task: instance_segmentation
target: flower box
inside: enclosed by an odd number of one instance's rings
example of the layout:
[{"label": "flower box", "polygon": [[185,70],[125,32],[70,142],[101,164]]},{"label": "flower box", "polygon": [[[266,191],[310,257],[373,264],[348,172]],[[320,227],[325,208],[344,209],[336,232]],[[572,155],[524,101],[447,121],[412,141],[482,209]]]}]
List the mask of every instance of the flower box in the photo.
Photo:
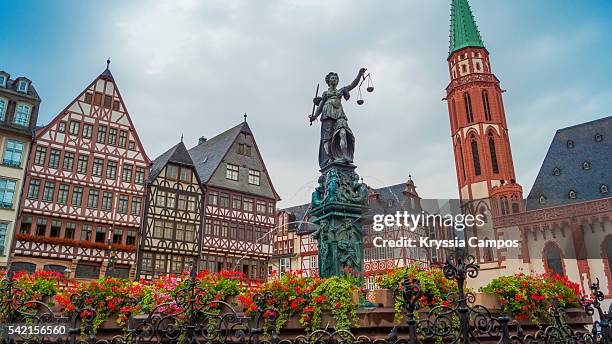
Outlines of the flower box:
[{"label": "flower box", "polygon": [[374,303],[375,303],[382,307],[388,307],[393,308],[395,303],[395,296],[393,291],[392,290],[384,289],[380,289],[378,290],[374,290],[370,291]]},{"label": "flower box", "polygon": [[475,300],[474,305],[479,305],[484,307],[488,309],[489,310],[501,310],[502,308],[500,303],[495,294],[491,293],[483,292],[479,293],[475,293]]}]

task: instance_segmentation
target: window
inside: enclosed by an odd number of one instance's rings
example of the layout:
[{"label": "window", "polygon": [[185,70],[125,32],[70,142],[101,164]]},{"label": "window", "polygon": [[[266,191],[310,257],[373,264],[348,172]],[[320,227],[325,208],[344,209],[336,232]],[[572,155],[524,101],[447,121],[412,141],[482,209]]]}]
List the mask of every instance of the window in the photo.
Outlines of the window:
[{"label": "window", "polygon": [[24,127],[29,125],[29,120],[31,111],[31,107],[29,105],[21,104],[19,105],[18,105],[16,109],[13,123]]},{"label": "window", "polygon": [[127,137],[128,136],[127,131],[123,130],[122,129],[119,133],[119,138],[118,145],[120,148],[124,148],[126,147]]},{"label": "window", "polygon": [[104,97],[104,101],[103,106],[108,109],[112,108],[111,107],[112,101],[112,96],[108,95],[105,95]]},{"label": "window", "polygon": [[118,100],[114,100],[113,103],[113,110],[116,111],[120,111],[120,102]]},{"label": "window", "polygon": [[103,193],[102,204],[102,210],[110,210],[112,209],[113,197],[113,193],[111,192],[105,192]]},{"label": "window", "polygon": [[237,210],[242,210],[242,201],[240,197],[238,196],[232,196],[232,209]]},{"label": "window", "polygon": [[465,92],[467,93],[464,93],[464,103],[467,119],[467,123],[471,123],[474,121],[472,109],[471,99],[469,93]]},{"label": "window", "polygon": [[246,144],[239,144],[239,146],[238,153],[242,155],[249,156],[251,156],[251,146],[250,146]]},{"label": "window", "polygon": [[34,274],[36,270],[36,264],[24,262],[16,262],[11,264],[11,270],[14,272],[19,272],[23,271],[28,273],[29,274]]},{"label": "window", "polygon": [[73,240],[76,229],[76,224],[74,223],[70,223],[70,222],[66,224],[66,225],[64,237],[67,239]]},{"label": "window", "polygon": [[61,151],[57,149],[51,149],[49,158],[48,167],[51,168],[57,168],[59,167],[59,163]]},{"label": "window", "polygon": [[76,268],[75,277],[77,278],[98,279],[100,274],[100,266],[96,265],[90,265],[82,264],[78,263]]},{"label": "window", "polygon": [[2,75],[0,75],[0,87],[6,87],[6,83],[7,79],[6,76]]},{"label": "window", "polygon": [[188,201],[188,210],[189,210],[194,212],[198,210],[197,207],[197,201],[196,197],[192,196],[188,196],[187,203]]},{"label": "window", "polygon": [[114,180],[115,178],[116,180],[117,166],[117,162],[113,161],[109,161],[107,162],[106,173],[106,178]]},{"label": "window", "polygon": [[173,273],[181,273],[183,268],[183,264],[182,257],[178,255],[173,255],[171,259],[171,265],[170,272]]},{"label": "window", "polygon": [[178,175],[178,167],[175,165],[168,165],[166,168],[166,177],[170,179],[177,179]]},{"label": "window", "polygon": [[61,120],[58,124],[57,130],[62,133],[64,133],[66,129],[66,123],[62,121]]},{"label": "window", "polygon": [[279,275],[282,276],[286,273],[289,272],[290,272],[290,259],[288,258],[280,258],[279,267]]},{"label": "window", "polygon": [[37,146],[35,150],[34,163],[36,165],[43,166],[46,158],[47,147]]},{"label": "window", "polygon": [[220,203],[219,201],[219,206],[224,208],[228,208],[230,207],[229,200],[229,194],[225,193],[220,193],[220,198],[219,196]]},{"label": "window", "polygon": [[591,163],[587,161],[584,161],[582,164],[582,169],[585,170],[590,170],[591,168]]},{"label": "window", "polygon": [[69,152],[65,152],[64,155],[63,164],[62,169],[63,167],[63,170],[72,172],[74,164],[74,153]]},{"label": "window", "polygon": [[81,227],[81,231],[80,240],[85,241],[91,241],[92,233],[92,226],[88,224],[83,224]]},{"label": "window", "polygon": [[39,236],[44,236],[46,232],[47,220],[45,219],[39,219],[37,220],[36,231],[36,235]]},{"label": "window", "polygon": [[602,184],[600,187],[600,193],[605,194],[607,194],[609,191],[609,189],[607,185],[606,184]]},{"label": "window", "polygon": [[92,97],[93,97],[92,93],[88,92],[85,94],[84,101],[86,103],[91,104],[92,102]]},{"label": "window", "polygon": [[237,181],[238,181],[239,177],[239,167],[228,163],[226,167],[226,179]]},{"label": "window", "polygon": [[164,222],[163,220],[156,220],[154,221],[153,232],[153,237],[158,238],[163,238]]},{"label": "window", "polygon": [[485,115],[485,119],[490,121],[492,119],[490,106],[489,101],[488,94],[487,90],[483,90],[482,93],[482,98],[484,109]]},{"label": "window", "polygon": [[94,96],[94,100],[93,104],[96,106],[100,106],[102,103],[102,94],[97,92],[96,92]]},{"label": "window", "polygon": [[84,124],[83,126],[83,130],[82,134],[83,138],[91,138],[92,136],[93,126],[90,124]]},{"label": "window", "polygon": [[186,224],[185,227],[185,239],[187,242],[191,242],[195,240],[195,235],[194,237],[195,231],[195,226],[192,224]]},{"label": "window", "polygon": [[82,203],[83,187],[75,186],[72,193],[72,205],[80,207]]},{"label": "window", "polygon": [[125,279],[129,279],[129,275],[130,269],[129,267],[119,267],[115,265],[111,268],[107,268],[106,272],[106,276],[111,277]]},{"label": "window", "polygon": [[148,272],[152,272],[153,270],[153,254],[148,252],[144,252],[143,254],[142,263],[142,270]]},{"label": "window", "polygon": [[104,163],[104,160],[103,159],[95,158],[93,162],[92,169],[92,175],[98,177],[102,176],[102,172]]},{"label": "window", "polygon": [[109,129],[108,138],[108,144],[111,145],[116,145],[117,137],[117,129],[115,128],[111,128]]},{"label": "window", "polygon": [[24,143],[18,141],[12,140],[7,140],[6,143],[3,159],[3,164],[14,167],[18,167],[21,165],[21,161],[23,156],[24,147]]},{"label": "window", "polygon": [[254,202],[253,199],[245,198],[244,199],[243,203],[244,207],[244,211],[247,212],[252,213],[253,211],[253,206]]},{"label": "window", "polygon": [[560,249],[557,247],[552,245],[545,248],[545,252],[546,266],[548,271],[552,273],[560,276],[564,276],[564,271],[563,266]]},{"label": "window", "polygon": [[13,200],[15,192],[16,186],[16,181],[7,179],[0,179],[0,208],[4,208],[9,209],[13,207]]},{"label": "window", "polygon": [[186,182],[191,182],[191,180],[192,174],[190,169],[186,168],[181,168],[180,171],[180,180]]},{"label": "window", "polygon": [[166,193],[165,191],[157,190],[156,191],[155,205],[162,207],[164,207],[166,203]]},{"label": "window", "polygon": [[88,193],[87,206],[89,208],[97,208],[98,206],[100,190],[90,189]]},{"label": "window", "polygon": [[[257,214],[266,214],[266,206],[265,202],[259,201],[257,201],[256,204],[256,210]],[[390,201],[392,201],[391,199]]]},{"label": "window", "polygon": [[127,213],[128,208],[128,204],[129,198],[127,195],[120,195],[118,201],[118,205],[117,209],[118,213],[122,213],[123,214]]},{"label": "window", "polygon": [[27,198],[32,199],[36,199],[38,198],[41,181],[37,179],[32,179],[30,182],[28,189]]},{"label": "window", "polygon": [[225,238],[228,236],[228,230],[229,226],[228,222],[222,222],[221,229],[221,236]]},{"label": "window", "polygon": [[130,230],[127,232],[126,239],[126,245],[135,245],[136,239],[136,232],[132,230]]},{"label": "window", "polygon": [[166,271],[166,254],[161,254],[159,253],[155,255],[155,272],[158,273],[165,273]]},{"label": "window", "polygon": [[259,186],[260,184],[260,176],[261,172],[259,171],[253,170],[249,170],[249,174],[248,181],[249,184]]},{"label": "window", "polygon": [[23,234],[30,234],[32,225],[32,217],[30,216],[24,216],[22,219],[20,227],[20,233]]},{"label": "window", "polygon": [[217,192],[210,191],[208,195],[208,204],[212,206],[217,206],[218,204],[218,196]]},{"label": "window", "polygon": [[569,149],[573,149],[575,146],[575,144],[573,140],[567,140],[566,145],[567,148]]},{"label": "window", "polygon": [[69,126],[69,133],[72,135],[79,135],[80,127],[80,123],[77,121],[71,120]]},{"label": "window", "polygon": [[[5,119],[6,106],[7,102],[6,103],[5,99],[0,98],[0,121],[4,121]],[[0,76],[0,78],[5,78],[2,76]]]},{"label": "window", "polygon": [[122,174],[122,181],[125,182],[130,183],[132,179],[132,175],[133,165],[129,164],[125,164],[123,165]]},{"label": "window", "polygon": [[142,200],[138,197],[133,197],[132,199],[131,214],[134,215],[139,215],[140,213]]},{"label": "window", "polygon": [[220,232],[220,221],[213,221],[213,236],[218,237]]},{"label": "window", "polygon": [[577,198],[577,194],[574,190],[570,190],[568,193],[568,198],[571,199],[575,199]]},{"label": "window", "polygon": [[64,184],[60,184],[58,189],[57,202],[57,203],[62,204],[66,204],[68,196],[69,190],[69,185]]},{"label": "window", "polygon": [[79,155],[78,159],[77,168],[77,173],[85,174],[87,171],[88,160],[88,156],[86,155]]},{"label": "window", "polygon": [[182,210],[186,210],[187,208],[187,195],[181,194],[179,194],[178,197],[178,204],[177,202],[178,209]]},{"label": "window", "polygon": [[101,143],[104,144],[106,139],[106,135],[107,127],[103,125],[100,125],[98,128],[97,137],[96,139],[97,143]]},{"label": "window", "polygon": [[54,182],[46,181],[45,184],[43,191],[42,200],[45,201],[53,201],[54,198],[55,184]]},{"label": "window", "polygon": [[185,224],[181,223],[176,223],[175,238],[176,240],[183,241],[185,240]]},{"label": "window", "polygon": [[473,134],[470,139],[471,143],[471,148],[474,167],[475,175],[477,176],[481,175],[481,169],[479,157],[477,141],[476,142],[476,138]]},{"label": "window", "polygon": [[53,220],[51,224],[50,231],[50,237],[59,237],[61,228],[61,221],[55,220]]},{"label": "window", "polygon": [[496,153],[494,137],[492,133],[489,133],[488,137],[488,141],[490,154],[493,173],[497,174],[498,172],[499,174],[499,169],[497,157]]},{"label": "window", "polygon": [[131,150],[135,150],[135,142],[133,141],[129,141],[128,145],[128,149]]},{"label": "window", "polygon": [[555,167],[552,172],[552,175],[555,176],[560,176],[561,172],[560,168],[559,167]]},{"label": "window", "polygon": [[144,181],[145,169],[142,167],[136,167],[135,178],[135,183],[140,184],[142,184]]},{"label": "window", "polygon": [[[595,142],[599,142],[603,141],[603,135],[600,133],[596,133],[594,137]],[[1,117],[0,119],[1,121]]]},{"label": "window", "polygon": [[95,242],[100,243],[105,243],[106,234],[106,230],[105,228],[101,226],[98,226],[96,227]]},{"label": "window", "polygon": [[23,93],[27,93],[28,85],[27,81],[21,80],[18,84],[18,91]]},{"label": "window", "polygon": [[166,207],[170,208],[174,208],[175,206],[176,194],[171,192],[170,191],[167,195],[166,202]]}]

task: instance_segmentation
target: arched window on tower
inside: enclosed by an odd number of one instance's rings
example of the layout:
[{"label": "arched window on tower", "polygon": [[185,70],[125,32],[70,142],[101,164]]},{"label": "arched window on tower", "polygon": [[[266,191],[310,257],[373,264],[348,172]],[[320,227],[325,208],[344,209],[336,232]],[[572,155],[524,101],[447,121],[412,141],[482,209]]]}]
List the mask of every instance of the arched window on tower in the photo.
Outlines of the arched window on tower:
[{"label": "arched window on tower", "polygon": [[560,250],[555,244],[551,244],[545,248],[544,256],[546,261],[546,267],[549,272],[556,275],[563,276],[565,275],[564,272],[562,259]]},{"label": "arched window on tower", "polygon": [[466,173],[464,159],[463,151],[461,141],[458,141],[457,148],[458,146],[458,151],[460,159],[460,161],[461,167],[460,165],[462,176],[463,176],[463,180],[466,180]]},{"label": "arched window on tower", "polygon": [[490,155],[493,173],[497,174],[498,172],[499,174],[499,169],[496,151],[494,137],[492,132],[489,132],[488,136],[488,140]]},{"label": "arched window on tower", "polygon": [[478,150],[478,146],[475,135],[471,134],[470,140],[472,155],[475,175],[477,176],[481,175],[481,169],[479,155]]},{"label": "arched window on tower", "polygon": [[490,106],[488,94],[487,90],[483,90],[482,93],[482,98],[485,116],[485,119],[490,121],[492,119]]},{"label": "arched window on tower", "polygon": [[471,99],[469,93],[465,92],[467,93],[464,93],[464,102],[466,114],[467,121],[468,123],[472,123],[474,121],[472,109]]}]

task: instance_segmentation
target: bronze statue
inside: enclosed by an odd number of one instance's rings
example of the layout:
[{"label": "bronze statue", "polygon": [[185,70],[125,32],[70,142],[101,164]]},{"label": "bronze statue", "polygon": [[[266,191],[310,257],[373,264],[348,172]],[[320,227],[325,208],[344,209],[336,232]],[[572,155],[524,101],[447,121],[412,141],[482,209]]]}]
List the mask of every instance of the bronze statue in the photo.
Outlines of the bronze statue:
[{"label": "bronze statue", "polygon": [[353,162],[355,143],[354,135],[348,125],[346,116],[341,103],[342,97],[347,101],[350,97],[350,91],[354,89],[364,77],[367,68],[361,68],[358,73],[357,77],[348,85],[338,89],[339,78],[337,73],[333,72],[328,73],[325,79],[328,86],[328,90],[323,92],[322,97],[316,97],[312,100],[317,107],[315,112],[310,117],[311,123],[321,116],[321,134],[319,152],[319,165],[321,169],[333,162],[337,162],[349,164]]}]

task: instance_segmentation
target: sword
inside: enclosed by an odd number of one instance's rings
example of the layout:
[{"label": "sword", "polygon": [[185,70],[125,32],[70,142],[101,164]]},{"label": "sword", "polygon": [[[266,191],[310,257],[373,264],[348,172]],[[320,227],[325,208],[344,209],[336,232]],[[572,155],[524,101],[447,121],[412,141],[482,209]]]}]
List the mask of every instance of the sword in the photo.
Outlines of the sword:
[{"label": "sword", "polygon": [[[316,104],[313,99],[313,103],[312,112],[310,116],[309,115],[310,122],[310,126],[312,126],[312,124],[313,120],[311,119],[313,115],[314,117],[315,108],[317,104]],[[318,96],[319,88],[320,84],[317,84],[317,85],[315,96],[315,100]]]}]

